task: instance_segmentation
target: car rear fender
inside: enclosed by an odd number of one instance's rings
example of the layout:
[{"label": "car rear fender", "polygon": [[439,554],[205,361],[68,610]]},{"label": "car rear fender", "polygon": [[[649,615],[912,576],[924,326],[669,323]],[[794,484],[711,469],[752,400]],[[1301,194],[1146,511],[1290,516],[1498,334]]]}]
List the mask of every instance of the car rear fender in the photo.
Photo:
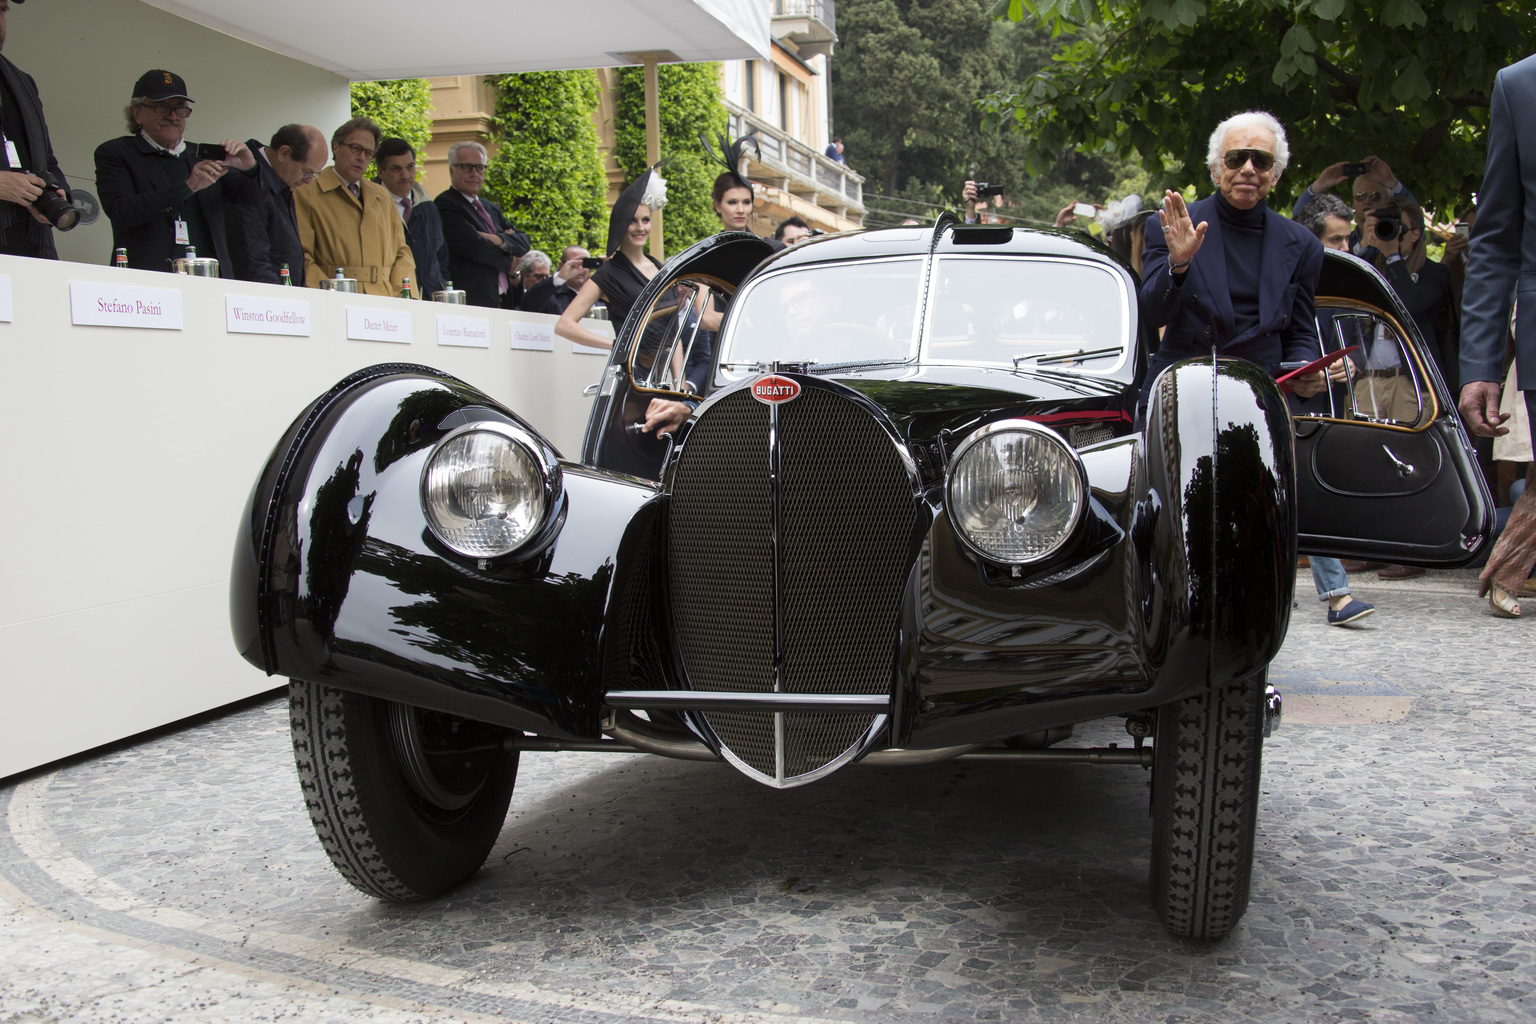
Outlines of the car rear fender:
[{"label": "car rear fender", "polygon": [[657,493],[643,482],[565,463],[547,525],[528,549],[488,561],[465,558],[446,549],[428,532],[419,494],[422,471],[436,443],[453,427],[484,419],[514,425],[558,456],[532,427],[482,393],[433,369],[395,364],[369,368],[346,379],[311,405],[285,433],[256,483],[241,522],[231,578],[231,620],[236,646],[247,660],[273,675],[290,676],[548,735],[597,736],[604,619],[616,557],[633,518]]}]

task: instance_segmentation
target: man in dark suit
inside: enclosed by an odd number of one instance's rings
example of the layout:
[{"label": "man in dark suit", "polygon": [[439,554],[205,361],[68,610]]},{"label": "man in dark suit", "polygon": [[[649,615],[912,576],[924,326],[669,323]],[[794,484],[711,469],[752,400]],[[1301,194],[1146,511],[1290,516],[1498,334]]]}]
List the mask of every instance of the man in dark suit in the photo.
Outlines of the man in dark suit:
[{"label": "man in dark suit", "polygon": [[416,281],[422,299],[430,299],[434,292],[443,290],[450,259],[439,210],[416,180],[417,167],[415,149],[403,138],[393,137],[383,139],[374,158],[379,175],[375,180],[389,191],[401,216],[416,265]]},{"label": "man in dark suit", "polygon": [[590,254],[584,247],[572,245],[566,247],[562,254],[559,267],[548,277],[525,289],[517,307],[520,311],[542,313],[558,316],[563,314],[590,276],[590,271],[583,264]]},{"label": "man in dark suit", "polygon": [[158,68],[145,73],[135,85],[127,113],[128,134],[101,144],[95,151],[96,180],[100,198],[113,227],[113,246],[126,249],[130,268],[171,272],[170,260],[184,257],[189,247],[219,259],[221,277],[233,277],[233,267],[226,235],[224,198],[239,188],[234,180],[222,181],[232,168],[254,177],[256,161],[244,142],[223,140],[224,160],[197,159],[197,146],[183,138],[193,102],[181,76]]},{"label": "man in dark suit", "polygon": [[[1153,326],[1166,328],[1160,347],[1152,356],[1142,396],[1143,409],[1156,376],[1176,361],[1215,354],[1244,358],[1277,375],[1282,361],[1308,361],[1316,357],[1315,291],[1323,260],[1321,243],[1308,229],[1270,210],[1264,200],[1284,170],[1290,152],[1282,125],[1268,113],[1246,112],[1223,121],[1209,138],[1208,163],[1218,193],[1187,205],[1180,194],[1169,190],[1159,218],[1147,220],[1141,310]],[[1297,382],[1295,392],[1305,399],[1327,386],[1320,371]]]},{"label": "man in dark suit", "polygon": [[324,136],[313,126],[290,124],[279,128],[267,146],[252,138],[246,145],[257,155],[257,177],[226,202],[227,231],[236,279],[276,284],[282,283],[282,267],[288,267],[291,286],[304,286],[304,253],[298,230],[292,189],[317,177],[325,167],[328,152]]},{"label": "man in dark suit", "polygon": [[[52,223],[32,207],[49,183],[33,170],[42,170],[53,179],[58,195],[69,199],[62,172],[54,155],[35,80],[0,55],[0,139],[5,144],[0,156],[0,254],[57,259]],[[0,50],[4,45],[7,27],[8,0],[0,0]]]},{"label": "man in dark suit", "polygon": [[479,196],[484,182],[487,158],[485,147],[473,142],[458,142],[451,147],[449,153],[451,188],[438,195],[435,202],[440,214],[449,252],[449,277],[466,295],[469,305],[500,307],[508,291],[513,261],[531,248],[528,236],[510,227],[496,204]]},{"label": "man in dark suit", "polygon": [[[1509,432],[1498,409],[1511,303],[1519,295],[1515,339],[1517,378],[1536,432],[1536,158],[1536,55],[1500,70],[1493,85],[1486,169],[1473,228],[1463,296],[1460,409],[1470,429],[1487,437]],[[1495,613],[1507,616],[1520,614],[1514,599],[1528,575],[1536,552],[1536,465],[1528,471],[1526,491],[1516,503],[1482,574],[1484,592],[1497,585],[1493,597]]]}]

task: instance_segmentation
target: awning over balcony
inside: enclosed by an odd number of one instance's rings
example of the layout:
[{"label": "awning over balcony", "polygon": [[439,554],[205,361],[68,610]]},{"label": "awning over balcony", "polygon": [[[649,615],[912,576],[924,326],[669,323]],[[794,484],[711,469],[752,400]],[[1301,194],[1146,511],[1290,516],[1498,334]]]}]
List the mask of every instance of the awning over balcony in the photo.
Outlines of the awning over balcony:
[{"label": "awning over balcony", "polygon": [[661,62],[769,58],[769,5],[760,0],[568,0],[558,3],[498,0],[447,0],[430,6],[404,0],[376,0],[366,5],[289,0],[146,0],[148,4],[215,30],[343,76],[352,81],[598,67],[640,63],[639,53],[659,52]]}]

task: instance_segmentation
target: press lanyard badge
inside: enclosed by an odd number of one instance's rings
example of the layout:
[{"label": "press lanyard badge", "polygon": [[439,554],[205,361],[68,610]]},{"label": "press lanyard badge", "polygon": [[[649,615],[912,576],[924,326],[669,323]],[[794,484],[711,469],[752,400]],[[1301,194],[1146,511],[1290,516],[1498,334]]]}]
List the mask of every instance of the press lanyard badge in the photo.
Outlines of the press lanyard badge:
[{"label": "press lanyard badge", "polygon": [[185,245],[190,244],[190,236],[188,226],[184,219],[178,217],[174,219],[175,243]]},{"label": "press lanyard badge", "polygon": [[0,133],[0,140],[3,140],[7,163],[10,168],[16,170],[22,169],[22,164],[14,142]]}]

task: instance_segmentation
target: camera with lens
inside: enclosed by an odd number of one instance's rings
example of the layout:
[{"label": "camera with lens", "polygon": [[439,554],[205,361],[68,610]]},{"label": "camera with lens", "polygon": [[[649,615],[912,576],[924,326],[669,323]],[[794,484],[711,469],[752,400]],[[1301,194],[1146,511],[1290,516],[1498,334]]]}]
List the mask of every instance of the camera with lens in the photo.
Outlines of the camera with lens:
[{"label": "camera with lens", "polygon": [[994,197],[1003,195],[1003,185],[999,184],[993,184],[982,182],[976,182],[975,189],[977,198]]},{"label": "camera with lens", "polygon": [[57,191],[60,187],[48,173],[34,175],[44,181],[43,191],[30,205],[36,210],[56,228],[61,231],[67,231],[75,227],[80,218],[80,212],[69,200],[59,195]]},{"label": "camera with lens", "polygon": [[1371,215],[1376,219],[1374,230],[1376,237],[1383,241],[1392,241],[1402,236],[1405,229],[1401,216],[1401,210],[1396,207],[1392,207],[1373,211]]}]

